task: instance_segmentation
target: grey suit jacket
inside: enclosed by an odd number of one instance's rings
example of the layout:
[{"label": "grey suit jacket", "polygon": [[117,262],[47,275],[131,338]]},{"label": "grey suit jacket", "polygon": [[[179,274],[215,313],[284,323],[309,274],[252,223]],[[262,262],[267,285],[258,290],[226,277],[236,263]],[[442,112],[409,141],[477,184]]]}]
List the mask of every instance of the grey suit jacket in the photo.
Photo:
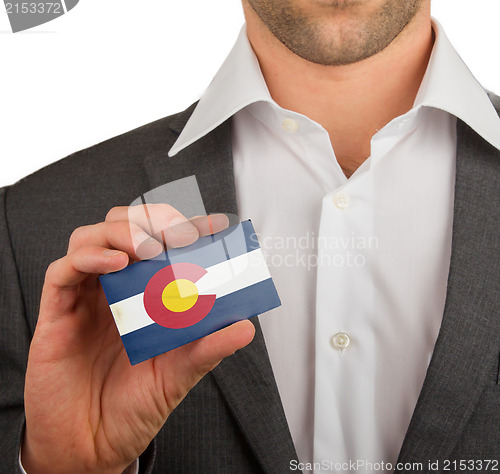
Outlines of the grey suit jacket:
[{"label": "grey suit jacket", "polygon": [[[192,112],[192,107],[182,113],[163,119],[73,155],[36,173],[0,192],[0,473],[16,473],[19,444],[23,425],[23,384],[29,345],[37,320],[39,301],[45,271],[49,263],[65,254],[68,238],[75,227],[102,221],[110,207],[128,204],[145,192],[164,183],[195,174],[207,209],[237,214],[231,147],[230,120],[171,159],[167,154]],[[413,472],[429,472],[427,461],[441,460],[440,471],[444,460],[500,458],[500,335],[498,238],[500,153],[459,120],[456,185],[451,264],[446,305],[441,329],[423,387],[399,456],[400,463],[423,462],[423,467]],[[290,471],[290,462],[296,455],[257,318],[257,334],[251,345],[224,361],[195,387],[171,416],[141,460],[141,471],[161,473],[281,473]]]}]

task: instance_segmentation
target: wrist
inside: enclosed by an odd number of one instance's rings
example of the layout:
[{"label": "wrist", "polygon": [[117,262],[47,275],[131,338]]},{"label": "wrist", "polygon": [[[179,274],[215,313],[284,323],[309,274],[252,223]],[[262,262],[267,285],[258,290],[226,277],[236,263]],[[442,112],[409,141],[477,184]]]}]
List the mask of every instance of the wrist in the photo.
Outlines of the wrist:
[{"label": "wrist", "polygon": [[33,474],[42,473],[44,468],[37,459],[36,455],[34,455],[31,443],[27,440],[26,429],[21,440],[20,453],[20,462],[22,467],[26,473]]},{"label": "wrist", "polygon": [[21,468],[23,468],[26,474],[66,474],[70,472],[73,474],[124,474],[135,473],[137,470],[137,460],[131,463],[125,463],[123,467],[111,468],[85,467],[83,462],[75,460],[74,464],[67,456],[57,455],[59,456],[51,458],[45,451],[40,454],[33,448],[33,443],[31,443],[25,431],[21,444],[19,457]]}]

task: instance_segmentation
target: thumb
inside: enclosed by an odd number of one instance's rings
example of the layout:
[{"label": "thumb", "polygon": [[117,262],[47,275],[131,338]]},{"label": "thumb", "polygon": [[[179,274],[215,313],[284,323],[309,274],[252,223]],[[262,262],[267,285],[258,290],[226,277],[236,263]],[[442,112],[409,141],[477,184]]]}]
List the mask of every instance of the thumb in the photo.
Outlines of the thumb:
[{"label": "thumb", "polygon": [[179,348],[155,358],[155,366],[156,376],[162,378],[163,391],[167,405],[172,409],[182,400],[190,389],[194,387],[203,376],[218,365],[222,359],[231,355],[251,342],[255,333],[255,326],[248,320],[242,320],[225,328]]},{"label": "thumb", "polygon": [[212,369],[224,358],[231,355],[236,351],[248,345],[253,339],[255,332],[255,326],[248,320],[242,320],[197,341],[188,353],[188,357],[193,369],[206,373]]}]

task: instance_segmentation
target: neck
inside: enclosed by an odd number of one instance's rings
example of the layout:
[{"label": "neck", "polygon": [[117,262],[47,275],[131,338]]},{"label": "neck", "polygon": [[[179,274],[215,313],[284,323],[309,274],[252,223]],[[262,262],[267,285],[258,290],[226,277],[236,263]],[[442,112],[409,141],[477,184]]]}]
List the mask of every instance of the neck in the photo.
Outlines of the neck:
[{"label": "neck", "polygon": [[378,54],[357,63],[339,66],[322,66],[306,60],[293,53],[274,37],[251,8],[245,8],[248,37],[258,59],[271,95],[279,106],[302,114],[322,125],[328,132],[337,160],[348,178],[370,155],[370,143],[372,136],[394,118],[408,112],[412,107],[428,63],[433,43],[429,6],[419,12],[391,44]]}]

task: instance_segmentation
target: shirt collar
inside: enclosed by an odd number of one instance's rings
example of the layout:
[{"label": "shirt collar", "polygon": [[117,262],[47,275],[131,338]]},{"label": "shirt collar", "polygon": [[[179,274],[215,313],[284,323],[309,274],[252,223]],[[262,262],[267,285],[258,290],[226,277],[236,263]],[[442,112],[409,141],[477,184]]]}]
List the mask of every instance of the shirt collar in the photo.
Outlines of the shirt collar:
[{"label": "shirt collar", "polygon": [[457,117],[468,125],[493,146],[500,150],[500,119],[486,92],[469,70],[451,44],[440,24],[433,18],[433,25],[436,36],[435,42],[428,66],[415,101],[414,107],[427,106],[443,110]]},{"label": "shirt collar", "polygon": [[[461,119],[492,145],[500,150],[500,119],[486,93],[464,63],[449,41],[439,23],[433,19],[433,26],[436,36],[435,42],[429,63],[414,104],[414,108],[429,107],[441,109]],[[233,48],[201,99],[180,135],[169,152],[169,156],[173,156],[213,130],[240,110],[256,102],[274,103],[268,90],[257,59],[248,40],[245,25],[241,31]]]}]

